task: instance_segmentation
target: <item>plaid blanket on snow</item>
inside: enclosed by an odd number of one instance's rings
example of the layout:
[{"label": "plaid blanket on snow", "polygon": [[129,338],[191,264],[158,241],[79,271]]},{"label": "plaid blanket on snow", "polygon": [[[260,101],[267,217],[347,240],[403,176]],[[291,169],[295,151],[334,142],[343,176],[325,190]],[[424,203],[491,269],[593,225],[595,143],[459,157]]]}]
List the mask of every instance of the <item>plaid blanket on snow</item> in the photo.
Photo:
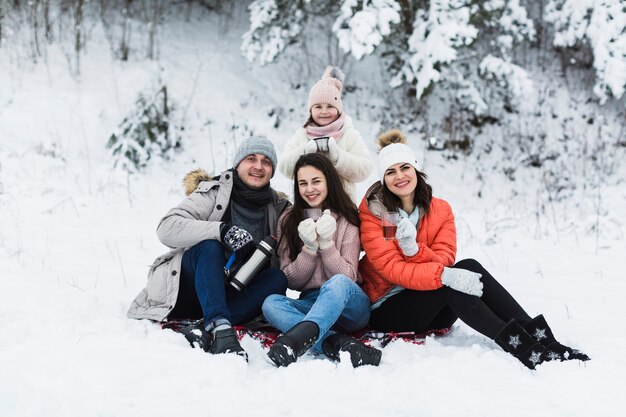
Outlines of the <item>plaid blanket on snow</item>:
[{"label": "plaid blanket on snow", "polygon": [[[390,343],[397,340],[419,345],[424,344],[426,336],[442,336],[450,333],[450,328],[438,329],[429,330],[425,332],[382,332],[366,328],[350,335],[364,343],[369,345],[373,342],[379,342],[381,347],[385,347]],[[280,333],[277,329],[266,325],[262,326],[255,325],[253,326],[234,326],[240,340],[246,335],[259,342],[264,348],[268,349],[274,342]],[[163,329],[169,329],[179,333],[184,333],[194,328],[202,329],[203,319],[198,320],[176,320],[160,323]]]}]

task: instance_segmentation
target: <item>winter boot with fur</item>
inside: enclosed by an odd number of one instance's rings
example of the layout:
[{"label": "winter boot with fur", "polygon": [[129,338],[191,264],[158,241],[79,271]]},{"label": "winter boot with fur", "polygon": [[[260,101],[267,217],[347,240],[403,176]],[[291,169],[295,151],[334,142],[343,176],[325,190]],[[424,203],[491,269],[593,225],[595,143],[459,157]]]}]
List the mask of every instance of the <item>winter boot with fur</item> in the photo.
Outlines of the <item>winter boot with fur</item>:
[{"label": "winter boot with fur", "polygon": [[513,355],[526,366],[531,369],[535,369],[537,365],[550,360],[549,353],[547,349],[524,330],[525,329],[512,319],[503,327],[497,335],[494,340],[503,350]]},{"label": "winter boot with fur", "polygon": [[315,342],[319,336],[319,328],[317,324],[311,321],[302,321],[283,334],[279,336],[269,350],[268,355],[271,360],[278,366],[287,366],[296,361],[298,357],[303,355]]},{"label": "winter boot with fur", "polygon": [[224,329],[213,331],[211,334],[212,341],[209,352],[213,354],[232,353],[242,357],[248,362],[248,356],[244,349],[240,345],[236,330],[230,326]]},{"label": "winter boot with fur", "polygon": [[544,346],[546,347],[549,352],[548,354],[551,360],[577,360],[586,361],[590,360],[590,357],[583,353],[577,350],[561,344],[555,338],[543,315],[539,315],[522,326],[526,331]]},{"label": "winter boot with fur", "polygon": [[351,362],[354,367],[365,365],[378,366],[381,360],[382,352],[376,348],[370,347],[358,340],[350,336],[339,333],[334,333],[325,339],[322,345],[323,352],[331,359],[340,361],[340,352],[349,352]]}]

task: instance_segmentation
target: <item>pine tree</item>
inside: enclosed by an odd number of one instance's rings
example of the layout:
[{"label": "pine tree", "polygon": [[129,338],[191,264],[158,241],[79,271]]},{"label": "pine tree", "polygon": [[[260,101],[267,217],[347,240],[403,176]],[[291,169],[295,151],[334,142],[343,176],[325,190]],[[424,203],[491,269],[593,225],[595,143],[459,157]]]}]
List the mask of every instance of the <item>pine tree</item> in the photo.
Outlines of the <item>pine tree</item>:
[{"label": "pine tree", "polygon": [[171,121],[172,108],[168,100],[167,87],[163,85],[152,95],[140,94],[131,113],[123,119],[116,131],[112,133],[106,146],[110,149],[114,166],[119,167],[129,172],[139,171],[146,166],[151,159],[156,156],[166,159],[170,158],[173,152],[181,149],[181,138]]}]

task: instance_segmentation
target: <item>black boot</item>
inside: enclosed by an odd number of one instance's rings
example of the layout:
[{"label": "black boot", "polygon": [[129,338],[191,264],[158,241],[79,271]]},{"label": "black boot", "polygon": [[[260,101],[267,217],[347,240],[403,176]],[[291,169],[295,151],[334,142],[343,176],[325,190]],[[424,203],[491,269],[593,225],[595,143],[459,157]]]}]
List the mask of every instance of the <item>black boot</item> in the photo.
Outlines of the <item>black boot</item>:
[{"label": "black boot", "polygon": [[196,325],[192,325],[185,327],[181,328],[181,332],[193,348],[200,348],[206,352],[210,352],[212,342],[210,334],[200,327]]},{"label": "black boot", "polygon": [[535,369],[537,365],[549,360],[549,352],[542,344],[538,342],[524,330],[525,329],[512,319],[503,327],[497,335],[494,340],[503,350],[513,355],[526,366],[531,369]]},{"label": "black boot", "polygon": [[268,355],[271,360],[278,366],[287,366],[296,361],[298,357],[303,355],[315,342],[319,336],[319,328],[317,324],[311,321],[302,321],[283,334],[279,336],[269,350]]},{"label": "black boot", "polygon": [[583,353],[577,350],[561,344],[555,338],[543,315],[539,315],[522,326],[526,331],[549,350],[550,359],[559,360],[576,360],[586,361],[590,360],[590,357]]},{"label": "black boot", "polygon": [[368,365],[378,366],[381,360],[382,352],[376,348],[370,347],[358,340],[350,336],[339,333],[334,333],[325,339],[322,345],[323,352],[330,358],[336,360],[340,360],[340,352],[349,352],[353,367]]},{"label": "black boot", "polygon": [[248,357],[246,352],[241,346],[238,339],[236,331],[231,327],[224,329],[215,331],[211,333],[211,344],[209,352],[213,354],[232,353],[242,357],[248,362]]}]

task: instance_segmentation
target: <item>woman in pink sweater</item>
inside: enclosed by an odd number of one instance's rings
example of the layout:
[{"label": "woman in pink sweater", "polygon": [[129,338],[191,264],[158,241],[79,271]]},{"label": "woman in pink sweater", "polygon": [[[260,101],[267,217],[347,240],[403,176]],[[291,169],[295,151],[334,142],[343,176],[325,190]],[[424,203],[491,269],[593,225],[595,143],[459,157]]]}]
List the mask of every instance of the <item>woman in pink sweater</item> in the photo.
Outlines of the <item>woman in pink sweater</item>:
[{"label": "woman in pink sweater", "polygon": [[[297,160],[294,170],[294,205],[281,216],[278,227],[281,267],[288,279],[288,288],[302,292],[297,300],[281,295],[273,295],[267,298],[263,305],[263,313],[270,324],[283,332],[269,350],[268,355],[277,366],[286,366],[294,362],[310,348],[317,353],[322,352],[332,359],[339,360],[340,352],[348,352],[353,366],[368,365],[379,365],[381,352],[362,343],[346,334],[366,326],[370,313],[370,301],[360,286],[361,279],[358,273],[358,265],[360,250],[358,210],[342,185],[340,176],[328,158],[320,154],[312,153],[303,155]],[[319,218],[305,218],[305,209],[319,209],[323,211]]]}]

